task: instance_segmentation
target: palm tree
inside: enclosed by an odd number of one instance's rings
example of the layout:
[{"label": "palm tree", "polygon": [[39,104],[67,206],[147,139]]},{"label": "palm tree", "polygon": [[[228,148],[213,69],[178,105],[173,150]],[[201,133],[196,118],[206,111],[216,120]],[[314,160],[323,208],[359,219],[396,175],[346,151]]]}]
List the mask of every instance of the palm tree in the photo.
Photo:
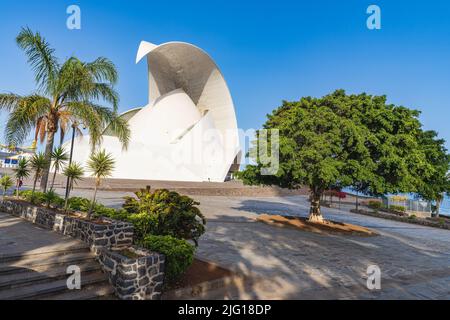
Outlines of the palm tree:
[{"label": "palm tree", "polygon": [[19,160],[17,167],[13,169],[14,175],[16,179],[16,196],[18,199],[19,195],[20,181],[21,181],[25,178],[28,178],[30,174],[29,162],[27,159],[23,158]]},{"label": "palm tree", "polygon": [[54,186],[56,175],[62,167],[66,161],[67,162],[69,159],[69,155],[65,152],[64,148],[60,146],[60,147],[54,149],[54,150],[51,155],[51,159],[53,160],[53,166],[54,172],[50,189],[54,190]]},{"label": "palm tree", "polygon": [[[28,28],[23,28],[16,39],[18,46],[23,49],[35,74],[35,79],[40,93],[27,96],[22,96],[15,94],[0,94],[0,108],[8,110],[10,114],[6,127],[6,138],[8,144],[17,146],[25,140],[32,129],[35,128],[35,139],[40,137],[42,141],[46,140],[45,155],[48,165],[42,170],[41,190],[46,191],[49,172],[50,161],[54,143],[55,134],[60,130],[62,140],[66,132],[76,120],[83,123],[89,131],[91,145],[93,150],[101,141],[104,130],[110,123],[113,131],[126,150],[130,136],[130,132],[127,122],[117,115],[119,97],[114,87],[118,79],[118,75],[114,64],[108,59],[101,57],[91,62],[84,62],[75,57],[71,57],[61,65],[49,44],[39,33],[34,33]],[[95,101],[103,101],[112,105],[112,108],[99,105]]]},{"label": "palm tree", "polygon": [[0,179],[0,186],[1,186],[3,191],[2,196],[2,200],[4,200],[6,192],[10,188],[14,185],[14,183],[10,176],[6,175]]},{"label": "palm tree", "polygon": [[114,171],[115,161],[111,154],[107,154],[105,150],[102,150],[98,152],[91,155],[87,163],[87,165],[92,174],[95,179],[95,185],[93,198],[89,212],[88,216],[90,219],[95,204],[97,192],[99,187],[101,183],[101,179],[111,176],[113,169]]},{"label": "palm tree", "polygon": [[35,173],[33,185],[33,189],[32,193],[35,194],[36,184],[39,177],[42,177],[43,172],[48,166],[48,161],[44,153],[38,153],[33,156],[30,161],[31,168],[35,171]]},{"label": "palm tree", "polygon": [[65,204],[64,208],[67,212],[67,207],[70,192],[73,188],[75,182],[76,185],[77,181],[81,180],[84,175],[84,170],[80,164],[75,162],[65,168],[63,172],[64,175],[69,178],[69,186],[68,195],[65,200]]}]

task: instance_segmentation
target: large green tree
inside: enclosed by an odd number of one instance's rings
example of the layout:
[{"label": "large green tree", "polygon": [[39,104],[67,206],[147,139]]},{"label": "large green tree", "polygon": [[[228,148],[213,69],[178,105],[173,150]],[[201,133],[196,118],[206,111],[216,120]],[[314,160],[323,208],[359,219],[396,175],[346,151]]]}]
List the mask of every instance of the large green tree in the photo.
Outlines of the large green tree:
[{"label": "large green tree", "polygon": [[419,187],[418,194],[420,197],[426,200],[433,201],[436,203],[435,213],[437,217],[439,217],[440,211],[440,206],[446,193],[450,195],[450,177],[449,173],[450,169],[450,157],[445,146],[445,140],[439,139],[437,133],[434,131],[424,131],[421,136],[420,143],[426,155],[428,161],[432,164],[434,169],[433,174],[423,179],[423,184]]},{"label": "large green tree", "polygon": [[[62,64],[60,64],[49,44],[39,33],[35,33],[28,28],[24,28],[17,37],[17,43],[24,51],[33,70],[39,93],[28,96],[23,96],[15,94],[0,94],[0,108],[5,109],[10,112],[6,128],[6,139],[9,145],[22,144],[34,127],[36,131],[36,139],[40,136],[42,141],[46,140],[45,155],[48,164],[42,173],[41,189],[46,190],[48,179],[50,162],[56,133],[60,130],[62,138],[72,124],[78,122],[83,124],[89,131],[91,144],[93,149],[100,143],[104,129],[107,125],[111,124],[111,128],[126,148],[130,137],[130,133],[127,123],[117,115],[119,97],[114,87],[118,79],[117,71],[113,63],[108,59],[101,57],[91,62],[84,62],[75,57],[71,57]],[[105,103],[111,105],[111,107],[104,106],[98,103]]]},{"label": "large green tree", "polygon": [[[386,104],[386,96],[374,96],[366,94],[348,95],[341,89],[331,94],[320,98],[306,97],[294,102],[284,101],[282,106],[273,111],[264,125],[263,129],[278,129],[280,137],[279,146],[279,171],[272,175],[262,175],[264,166],[256,155],[253,159],[257,165],[250,165],[238,175],[247,184],[277,185],[286,188],[295,189],[307,185],[311,191],[310,221],[323,221],[320,206],[321,196],[325,190],[337,187],[352,187],[363,194],[380,195],[387,193],[416,192],[437,170],[430,161],[420,143],[423,131],[419,118],[419,112],[405,107]],[[256,139],[250,153],[254,155],[259,154],[255,150],[258,146]]]}]

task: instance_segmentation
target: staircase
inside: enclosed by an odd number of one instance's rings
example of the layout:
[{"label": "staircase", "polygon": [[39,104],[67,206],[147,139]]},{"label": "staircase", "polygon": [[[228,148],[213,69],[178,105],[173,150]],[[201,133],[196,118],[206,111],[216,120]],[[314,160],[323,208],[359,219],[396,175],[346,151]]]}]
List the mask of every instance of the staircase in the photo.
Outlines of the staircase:
[{"label": "staircase", "polygon": [[[102,272],[100,265],[95,259],[94,254],[90,252],[89,248],[83,244],[79,244],[59,251],[57,250],[33,252],[33,251],[17,254],[13,254],[0,256],[0,300],[80,300],[103,299],[115,299],[113,287],[109,284],[107,275]],[[75,265],[81,268],[81,290],[68,290],[66,283],[69,276],[66,272],[67,268],[72,265]]]}]

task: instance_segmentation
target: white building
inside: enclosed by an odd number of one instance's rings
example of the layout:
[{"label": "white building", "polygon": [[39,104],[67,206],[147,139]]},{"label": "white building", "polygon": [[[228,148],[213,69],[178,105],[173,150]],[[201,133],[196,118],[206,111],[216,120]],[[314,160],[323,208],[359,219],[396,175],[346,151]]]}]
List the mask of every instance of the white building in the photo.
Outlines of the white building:
[{"label": "white building", "polygon": [[[149,102],[145,107],[131,110],[121,115],[128,121],[131,131],[131,140],[128,150],[124,150],[116,137],[106,128],[101,148],[112,154],[116,161],[113,178],[148,180],[183,181],[207,181],[222,182],[239,168],[240,150],[237,124],[233,101],[223,76],[216,64],[204,51],[190,44],[178,42],[171,42],[160,45],[142,42],[138,51],[136,63],[146,57],[148,64],[149,86]],[[73,160],[85,164],[90,154],[89,136],[76,141]],[[65,143],[66,150],[70,149],[70,143]]]}]

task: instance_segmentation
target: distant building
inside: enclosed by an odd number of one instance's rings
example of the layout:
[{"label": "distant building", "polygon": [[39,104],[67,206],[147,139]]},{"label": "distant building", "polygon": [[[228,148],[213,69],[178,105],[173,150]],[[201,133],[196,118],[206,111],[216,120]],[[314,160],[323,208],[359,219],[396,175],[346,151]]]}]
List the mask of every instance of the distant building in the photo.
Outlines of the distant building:
[{"label": "distant building", "polygon": [[[128,150],[123,150],[118,138],[114,136],[110,128],[106,128],[102,144],[100,148],[112,153],[116,161],[113,178],[122,178],[144,180],[203,181],[222,182],[233,177],[233,173],[239,169],[240,151],[238,129],[234,106],[231,95],[221,72],[209,55],[202,50],[188,43],[171,42],[160,45],[142,42],[139,48],[136,63],[146,57],[148,64],[149,88],[149,103],[144,107],[127,111],[122,116],[129,124],[131,131],[131,140]],[[76,140],[74,160],[85,164],[91,152],[88,136]],[[66,149],[70,149],[70,143],[65,144]]]}]

